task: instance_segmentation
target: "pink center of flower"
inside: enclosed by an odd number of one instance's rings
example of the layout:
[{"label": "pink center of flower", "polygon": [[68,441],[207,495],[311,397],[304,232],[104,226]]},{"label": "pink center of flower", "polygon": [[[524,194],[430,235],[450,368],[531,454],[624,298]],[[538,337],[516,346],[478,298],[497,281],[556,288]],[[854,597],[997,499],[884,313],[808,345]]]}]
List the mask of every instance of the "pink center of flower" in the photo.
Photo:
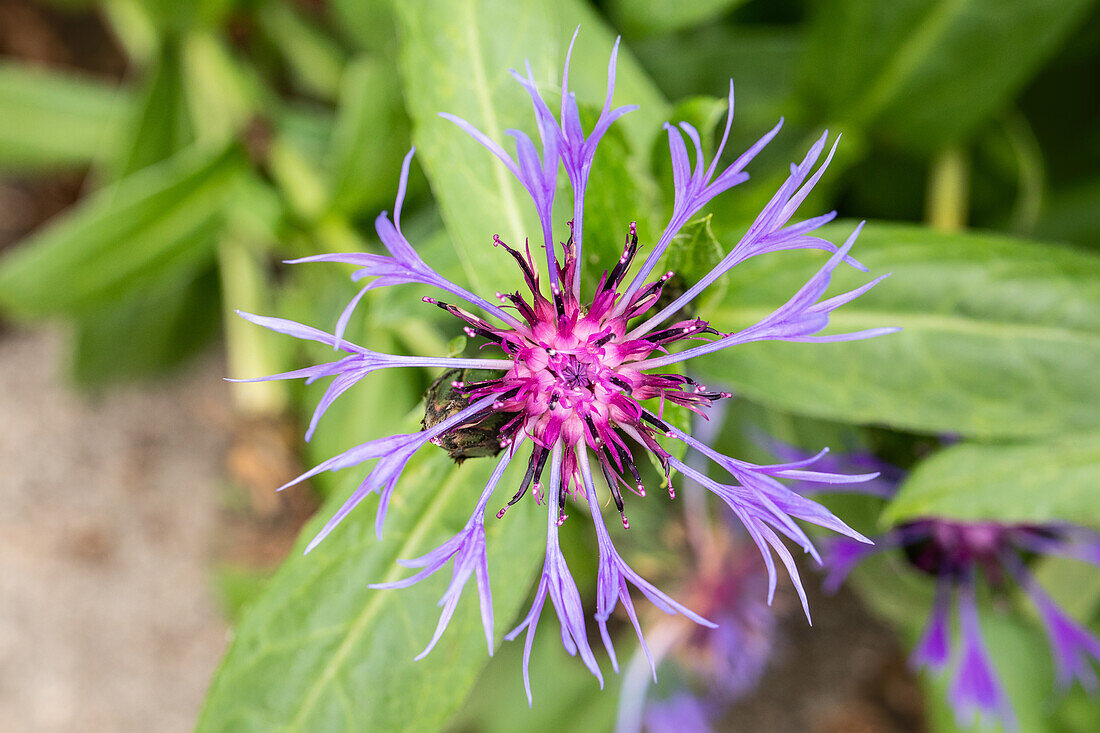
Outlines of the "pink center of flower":
[{"label": "pink center of flower", "polygon": [[[468,336],[481,337],[500,348],[514,364],[502,378],[460,386],[472,401],[492,395],[497,401],[473,423],[499,412],[510,417],[501,430],[501,446],[510,445],[521,431],[536,444],[524,482],[508,506],[518,501],[532,484],[538,500],[541,474],[552,446],[560,439],[568,450],[583,442],[596,453],[620,513],[624,512],[620,484],[640,495],[646,493],[628,445],[628,437],[641,441],[662,463],[669,475],[668,455],[654,438],[672,433],[661,417],[667,401],[698,412],[701,406],[730,394],[709,391],[686,376],[675,374],[646,374],[632,366],[668,344],[717,332],[701,319],[683,321],[663,329],[626,339],[627,323],[653,308],[670,273],[632,294],[624,308],[618,289],[639,247],[633,224],[621,259],[599,282],[591,303],[582,306],[571,292],[554,291],[548,299],[539,288],[537,271],[528,252],[523,255],[496,237],[494,241],[518,262],[530,292],[529,300],[518,292],[498,294],[526,322],[519,328],[498,327],[456,306],[424,298],[465,321]],[[556,263],[558,282],[572,282],[577,262],[571,238],[564,246],[565,262]],[[564,481],[557,500],[562,508],[571,485]],[[563,465],[562,476],[576,476],[575,465]],[[566,464],[576,460],[571,449],[564,452]],[[656,400],[653,409],[642,405]]]}]

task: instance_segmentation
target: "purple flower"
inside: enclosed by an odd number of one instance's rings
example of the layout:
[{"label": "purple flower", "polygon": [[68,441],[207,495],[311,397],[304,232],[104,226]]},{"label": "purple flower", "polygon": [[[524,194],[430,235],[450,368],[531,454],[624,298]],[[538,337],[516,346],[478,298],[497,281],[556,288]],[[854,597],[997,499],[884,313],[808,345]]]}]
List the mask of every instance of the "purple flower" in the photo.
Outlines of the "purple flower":
[{"label": "purple flower", "polygon": [[645,729],[650,733],[712,733],[711,721],[714,715],[713,707],[708,701],[685,692],[680,692],[666,699],[650,703],[646,708],[644,720]]},{"label": "purple flower", "polygon": [[[995,591],[1005,591],[1013,580],[1035,604],[1050,643],[1059,683],[1066,688],[1076,679],[1090,691],[1096,687],[1094,664],[1100,662],[1100,639],[1072,619],[1053,602],[1030,573],[1025,560],[1032,556],[1053,555],[1068,557],[1100,566],[1100,533],[1068,524],[1034,525],[927,518],[907,522],[874,539],[875,545],[859,544],[841,537],[830,543],[826,556],[826,589],[835,590],[865,557],[891,549],[901,549],[911,565],[936,579],[936,592],[929,620],[910,657],[911,665],[941,674],[954,664],[953,680],[947,695],[961,726],[988,719],[998,719],[1009,730],[1017,727],[1012,708],[982,637],[975,595],[980,577]],[[950,631],[953,606],[958,618],[959,638],[953,650]],[[856,463],[865,465],[878,460],[861,455]],[[837,467],[853,465],[842,457],[835,461]]]},{"label": "purple flower", "polygon": [[[404,160],[392,222],[385,212],[376,219],[376,230],[388,254],[345,253],[303,258],[294,262],[338,262],[357,266],[353,279],[371,278],[344,310],[331,335],[297,323],[243,314],[248,319],[286,334],[329,344],[346,355],[337,360],[265,379],[332,377],[309,431],[337,396],[376,369],[400,367],[467,368],[497,372],[492,378],[451,386],[469,405],[421,433],[394,436],[357,446],[311,469],[288,486],[318,473],[380,460],[307,548],[307,553],[369,494],[378,493],[377,532],[382,532],[387,507],[406,462],[422,445],[443,440],[455,430],[494,421],[504,455],[462,532],[409,565],[423,569],[389,588],[410,585],[452,563],[452,581],[442,599],[443,613],[426,653],[442,634],[467,581],[476,578],[490,655],[493,647],[492,606],[485,549],[484,511],[506,467],[530,441],[526,473],[517,491],[497,514],[498,519],[529,491],[547,510],[545,561],[532,608],[508,639],[526,630],[524,678],[532,640],[547,599],[561,622],[563,645],[603,681],[588,637],[583,603],[560,546],[558,532],[570,500],[588,506],[599,548],[595,620],[614,668],[618,665],[605,623],[620,603],[641,639],[642,634],[632,595],[632,588],[665,613],[680,614],[700,625],[713,625],[653,586],[624,562],[603,519],[588,453],[595,457],[625,529],[629,527],[623,493],[646,494],[637,460],[638,451],[652,453],[664,470],[671,496],[673,470],[695,479],[721,498],[747,528],[767,564],[771,599],[777,580],[772,553],[778,554],[801,593],[801,584],[784,536],[817,558],[817,552],[796,518],[868,541],[819,505],[784,486],[778,478],[835,483],[863,481],[874,475],[847,477],[791,465],[761,466],[723,456],[662,419],[664,403],[679,404],[703,416],[713,402],[730,397],[665,368],[724,348],[754,341],[837,341],[866,338],[893,331],[887,328],[823,336],[831,312],[872,287],[881,277],[842,295],[823,298],[834,271],[842,262],[863,269],[849,254],[861,226],[839,247],[814,234],[833,214],[792,222],[796,210],[824,172],[832,153],[814,170],[828,139],[823,135],[790,174],[740,240],[710,273],[651,317],[670,273],[646,283],[680,228],[715,197],[747,179],[744,169],[778,131],[779,124],[727,167],[718,164],[733,122],[732,85],[726,126],[717,153],[707,165],[697,131],[685,123],[667,129],[673,165],[675,200],[670,222],[626,287],[640,245],[634,224],[629,226],[622,255],[595,284],[590,302],[580,301],[584,195],[597,145],[609,126],[632,107],[611,108],[618,43],[610,57],[606,101],[594,129],[585,136],[568,79],[568,56],[557,118],[541,97],[531,71],[515,77],[532,97],[540,144],[513,130],[514,156],[463,119],[444,115],[494,154],[529,192],[541,226],[546,268],[541,273],[528,247],[516,250],[494,235],[492,242],[518,264],[529,292],[497,293],[495,304],[444,278],[423,261],[402,232],[400,217],[413,150]],[[372,352],[342,338],[358,301],[373,287],[413,283],[440,290],[463,304],[422,297],[462,321],[465,333],[499,352],[498,359],[414,358]],[[669,323],[670,317],[736,264],[761,254],[808,247],[831,253],[819,271],[779,309],[743,331],[725,334],[700,317]],[[573,216],[565,243],[558,243],[551,219],[559,169],[564,166],[573,192]],[[681,441],[702,452],[729,475],[714,481],[672,456],[665,441]],[[688,339],[701,344],[674,352],[672,345]],[[689,160],[684,134],[695,147],[695,165]]]}]

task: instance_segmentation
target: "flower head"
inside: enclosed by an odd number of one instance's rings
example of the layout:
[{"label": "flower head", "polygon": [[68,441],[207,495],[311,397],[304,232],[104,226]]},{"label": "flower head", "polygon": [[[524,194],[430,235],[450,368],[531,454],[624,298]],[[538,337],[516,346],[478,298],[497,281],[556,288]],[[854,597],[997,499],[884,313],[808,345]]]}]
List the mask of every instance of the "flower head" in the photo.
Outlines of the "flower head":
[{"label": "flower head", "polygon": [[[954,663],[953,679],[948,695],[961,727],[979,719],[998,719],[1008,728],[1017,727],[1013,710],[982,637],[976,598],[977,586],[983,581],[995,592],[1005,592],[1014,582],[1034,603],[1049,641],[1059,683],[1067,688],[1075,679],[1090,691],[1095,689],[1097,678],[1092,664],[1100,662],[1100,639],[1068,616],[1040,586],[1026,566],[1030,559],[1041,555],[1063,556],[1100,566],[1100,533],[1065,523],[1027,524],[929,518],[909,521],[876,538],[873,547],[839,538],[830,544],[826,556],[826,588],[834,591],[863,559],[885,550],[900,549],[913,567],[936,580],[936,592],[929,619],[910,657],[911,665],[943,674]],[[958,639],[953,649],[951,633],[953,607],[958,619]],[[853,463],[864,466],[878,459],[860,454]],[[841,471],[849,463],[842,457],[834,465]]]},{"label": "flower head", "polygon": [[[747,179],[744,168],[779,130],[779,124],[727,167],[719,164],[733,120],[732,85],[726,126],[717,153],[707,165],[698,132],[687,123],[667,127],[676,197],[668,225],[631,277],[642,248],[634,223],[627,226],[622,254],[595,283],[591,299],[581,300],[584,194],[599,139],[629,107],[611,108],[618,43],[609,60],[606,103],[593,130],[585,136],[568,79],[568,56],[557,119],[543,100],[530,72],[517,78],[532,99],[541,147],[523,133],[513,131],[515,157],[463,119],[444,115],[494,154],[529,192],[542,229],[543,270],[527,245],[513,246],[494,235],[491,242],[520,269],[527,290],[497,294],[493,303],[444,278],[423,261],[402,232],[400,217],[413,150],[405,157],[392,221],[385,212],[376,219],[376,231],[388,254],[345,253],[306,257],[294,262],[341,262],[358,267],[353,279],[371,278],[344,310],[332,335],[290,321],[246,315],[250,320],[292,336],[325,342],[346,355],[332,362],[266,378],[332,378],[309,430],[338,395],[376,369],[408,366],[491,371],[489,378],[451,383],[463,406],[421,432],[371,441],[317,465],[288,486],[323,471],[343,469],[375,457],[380,461],[306,549],[313,549],[367,494],[378,493],[377,530],[381,535],[387,507],[405,464],[419,447],[490,419],[498,426],[500,461],[464,529],[453,539],[409,565],[424,569],[391,587],[410,585],[453,562],[453,580],[443,599],[444,610],[429,649],[440,636],[469,577],[476,577],[490,653],[493,647],[492,607],[485,550],[484,512],[507,464],[525,454],[526,472],[517,490],[496,514],[498,518],[528,493],[547,510],[544,568],[530,612],[508,638],[527,630],[524,668],[541,612],[549,599],[561,623],[563,645],[603,681],[588,639],[583,603],[560,546],[557,527],[566,520],[571,501],[588,508],[599,548],[595,619],[613,667],[618,665],[605,622],[620,603],[641,639],[632,588],[665,613],[680,614],[703,626],[714,625],[663,593],[635,572],[618,553],[602,514],[592,455],[625,529],[629,528],[626,494],[647,495],[636,456],[649,451],[663,467],[670,496],[674,496],[673,471],[684,473],[720,497],[745,526],[764,556],[769,574],[769,600],[777,582],[772,552],[777,553],[802,593],[792,556],[782,540],[785,536],[817,558],[816,550],[795,519],[809,521],[861,541],[865,539],[819,505],[790,490],[777,479],[840,482],[863,481],[874,475],[848,477],[803,470],[808,463],[761,466],[723,456],[664,419],[663,406],[669,402],[701,414],[730,393],[713,390],[668,367],[752,340],[841,341],[880,335],[891,328],[822,336],[831,312],[873,286],[881,277],[847,293],[822,299],[835,269],[843,263],[861,267],[849,255],[860,227],[839,247],[814,234],[833,214],[791,222],[796,210],[823,173],[833,153],[814,169],[826,145],[825,134],[815,143],[738,242],[710,272],[652,316],[670,272],[648,280],[681,227],[713,198]],[[492,348],[498,357],[480,359],[403,357],[370,351],[344,340],[344,331],[359,300],[372,288],[405,283],[420,284],[444,293],[423,296],[423,301],[458,318],[466,334]],[[817,274],[771,315],[743,330],[726,334],[701,317],[669,323],[670,318],[732,267],[756,255],[806,247],[831,253]],[[574,214],[564,242],[559,242],[551,220],[559,167],[564,166],[572,189]],[[715,481],[679,460],[665,445],[677,440],[704,454],[729,475]],[[695,148],[695,164],[689,160],[684,134]]]}]

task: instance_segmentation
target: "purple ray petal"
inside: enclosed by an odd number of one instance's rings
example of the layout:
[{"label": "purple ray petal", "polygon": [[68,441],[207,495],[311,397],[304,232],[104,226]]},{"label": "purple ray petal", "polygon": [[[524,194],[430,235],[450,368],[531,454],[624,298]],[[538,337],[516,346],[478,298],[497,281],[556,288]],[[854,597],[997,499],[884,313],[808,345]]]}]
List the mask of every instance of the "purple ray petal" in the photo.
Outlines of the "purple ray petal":
[{"label": "purple ray petal", "polygon": [[940,579],[937,583],[936,593],[930,617],[921,637],[910,656],[910,663],[917,668],[928,668],[937,673],[942,672],[948,664],[951,652],[950,639],[950,617],[952,594],[952,586],[950,580]]},{"label": "purple ray petal", "polygon": [[960,587],[958,604],[960,621],[961,645],[961,659],[948,695],[960,726],[968,727],[978,720],[992,719],[999,720],[1007,729],[1017,729],[1017,724],[1006,694],[983,642],[972,583],[965,583]]}]

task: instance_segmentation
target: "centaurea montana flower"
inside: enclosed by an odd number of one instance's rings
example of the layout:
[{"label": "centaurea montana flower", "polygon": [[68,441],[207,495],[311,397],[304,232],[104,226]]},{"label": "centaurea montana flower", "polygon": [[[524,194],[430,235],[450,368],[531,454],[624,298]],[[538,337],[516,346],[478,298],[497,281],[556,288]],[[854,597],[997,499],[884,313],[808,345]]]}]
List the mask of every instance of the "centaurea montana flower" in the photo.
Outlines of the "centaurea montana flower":
[{"label": "centaurea montana flower", "polygon": [[[866,480],[870,476],[835,476],[802,470],[812,461],[760,466],[722,456],[662,419],[663,404],[673,403],[702,414],[709,404],[730,394],[712,391],[688,377],[661,370],[737,344],[768,340],[830,342],[867,338],[894,330],[886,328],[822,336],[832,311],[870,289],[881,277],[844,294],[822,300],[834,270],[843,262],[864,270],[849,254],[860,227],[839,247],[814,234],[834,213],[792,222],[793,215],[825,170],[833,152],[814,170],[826,144],[826,134],[816,141],[742,237],[709,273],[656,314],[642,320],[658,301],[671,272],[645,284],[680,228],[715,197],[747,179],[744,168],[780,129],[778,124],[731,164],[718,170],[734,115],[732,83],[725,129],[713,160],[706,166],[698,132],[690,124],[666,125],[672,159],[675,199],[670,221],[628,286],[622,288],[640,248],[635,225],[630,224],[621,258],[597,282],[590,303],[580,301],[584,194],[598,143],[613,121],[633,108],[612,108],[618,41],[610,57],[605,105],[591,133],[584,135],[574,94],[569,90],[567,57],[557,118],[540,95],[529,66],[525,77],[512,72],[532,99],[542,151],[522,132],[514,131],[516,158],[463,119],[443,114],[493,153],[530,193],[541,227],[547,270],[541,274],[528,249],[522,253],[494,235],[493,242],[517,262],[530,293],[497,293],[499,306],[444,278],[421,258],[402,232],[400,218],[413,151],[404,159],[392,221],[384,211],[374,222],[386,254],[348,253],[306,257],[292,262],[339,262],[358,267],[353,279],[371,278],[339,317],[334,334],[282,319],[242,314],[246,319],[285,334],[328,344],[345,354],[342,359],[266,378],[333,378],[311,421],[307,440],[324,412],[341,393],[376,369],[400,367],[493,370],[497,378],[453,385],[469,405],[421,432],[370,441],[319,464],[286,485],[290,486],[320,473],[380,459],[360,485],[309,544],[307,552],[318,544],[370,493],[380,494],[375,528],[380,537],[387,509],[403,469],[416,450],[453,430],[502,417],[499,464],[463,530],[450,541],[408,565],[424,569],[405,580],[375,587],[406,587],[453,563],[453,579],[443,598],[443,612],[425,655],[440,637],[470,576],[476,578],[489,654],[493,652],[493,616],[485,548],[484,511],[506,468],[529,440],[531,448],[523,481],[497,518],[530,491],[547,509],[545,562],[532,607],[508,640],[525,631],[524,678],[529,699],[528,661],[534,634],[547,598],[559,617],[564,648],[581,659],[602,684],[602,674],[588,640],[583,603],[560,546],[558,528],[566,517],[567,498],[586,503],[595,528],[599,554],[595,619],[614,669],[618,665],[606,623],[620,602],[641,638],[631,586],[665,613],[680,614],[705,627],[714,625],[653,586],[630,567],[616,549],[601,512],[588,451],[592,451],[626,529],[624,491],[646,495],[633,451],[650,451],[663,468],[671,497],[673,470],[694,478],[722,498],[747,529],[767,561],[770,600],[777,582],[772,550],[782,559],[805,602],[792,557],[779,536],[786,536],[820,560],[797,518],[867,541],[821,506],[784,487],[779,478],[848,482]],[[500,350],[500,358],[421,358],[377,353],[344,340],[344,331],[359,300],[372,288],[411,282],[443,291],[483,314],[426,295],[422,301],[442,308],[463,322],[466,334]],[[756,255],[807,247],[832,253],[825,264],[790,300],[761,321],[741,331],[721,333],[699,317],[668,324],[669,319],[732,267]],[[559,167],[564,165],[572,189],[574,213],[566,242],[557,245],[551,221]],[[679,440],[702,452],[730,475],[724,481],[712,480],[681,462],[660,441]],[[679,352],[669,352],[671,344],[708,335],[716,338]],[[690,162],[683,134],[695,145],[695,165]],[[549,293],[540,288],[543,274],[549,279]]]},{"label": "centaurea montana flower", "polygon": [[[979,720],[999,720],[1007,728],[1018,728],[1012,707],[982,637],[976,600],[977,587],[982,578],[994,592],[1006,592],[1014,580],[1035,605],[1049,641],[1060,686],[1069,687],[1076,678],[1089,692],[1097,689],[1097,677],[1092,663],[1100,662],[1100,638],[1072,619],[1042,588],[1027,567],[1028,560],[1045,555],[1065,557],[1100,566],[1100,533],[1067,523],[1028,524],[927,518],[908,521],[875,538],[873,547],[838,537],[827,547],[825,590],[835,591],[861,561],[874,554],[889,550],[901,550],[911,565],[936,579],[936,592],[929,620],[910,658],[912,666],[943,674],[954,663],[954,676],[947,695],[961,727]],[[869,454],[855,454],[851,457],[835,456],[828,468],[841,471],[857,466],[877,466],[900,481],[904,473]],[[952,649],[951,620],[953,606],[958,619],[958,637]],[[807,485],[797,488],[812,491],[817,489]],[[893,490],[880,494],[889,497]]]}]

